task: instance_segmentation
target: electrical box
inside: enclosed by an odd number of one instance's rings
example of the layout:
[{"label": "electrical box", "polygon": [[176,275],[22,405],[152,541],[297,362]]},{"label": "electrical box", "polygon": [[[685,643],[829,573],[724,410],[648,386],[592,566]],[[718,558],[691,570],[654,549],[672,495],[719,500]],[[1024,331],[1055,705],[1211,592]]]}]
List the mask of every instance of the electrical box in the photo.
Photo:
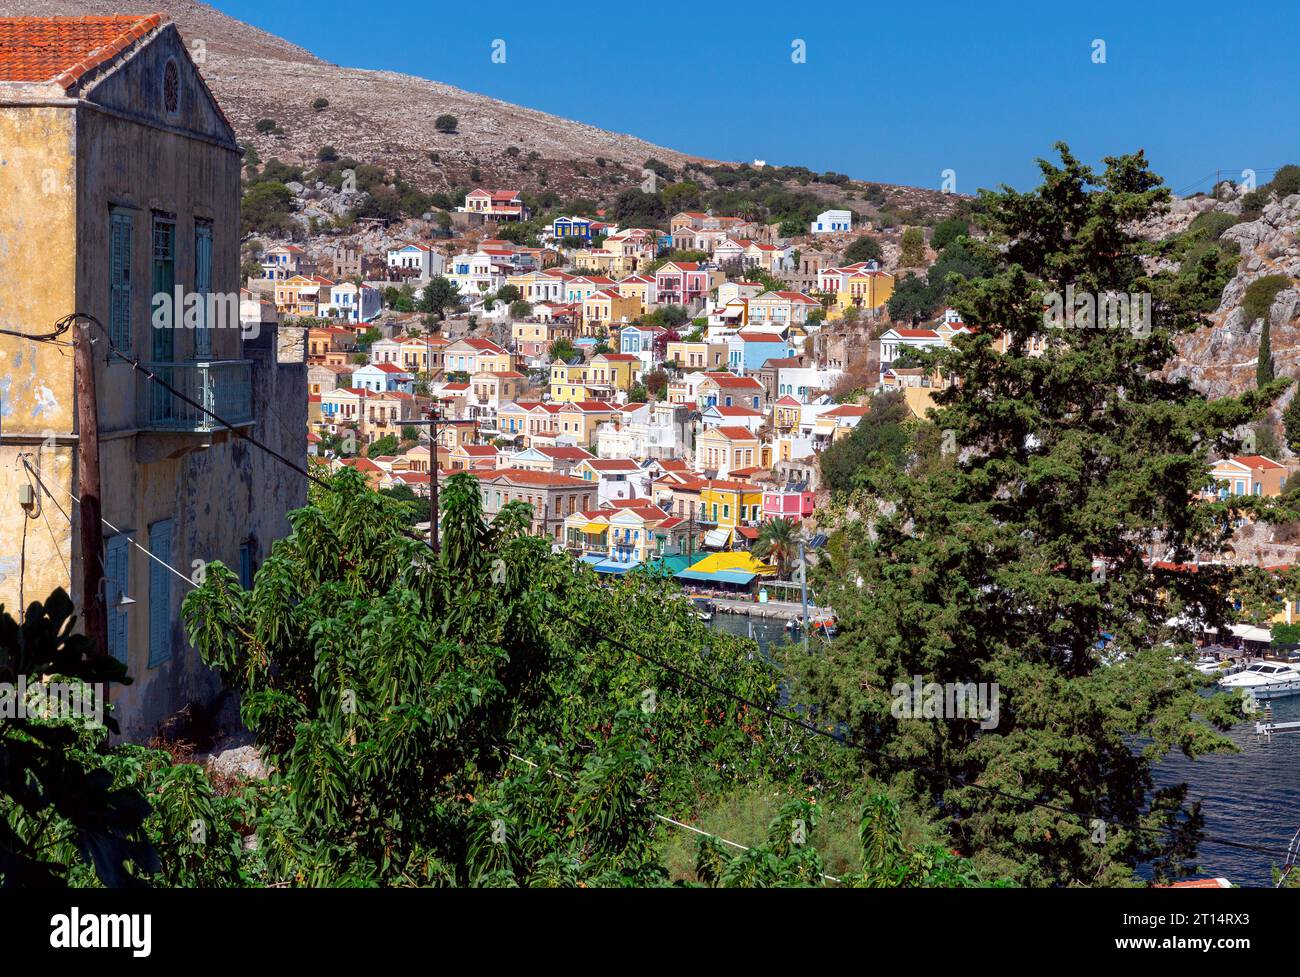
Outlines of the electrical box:
[{"label": "electrical box", "polygon": [[18,499],[21,506],[30,507],[35,504],[35,496],[34,487],[29,483],[20,485],[18,491]]}]

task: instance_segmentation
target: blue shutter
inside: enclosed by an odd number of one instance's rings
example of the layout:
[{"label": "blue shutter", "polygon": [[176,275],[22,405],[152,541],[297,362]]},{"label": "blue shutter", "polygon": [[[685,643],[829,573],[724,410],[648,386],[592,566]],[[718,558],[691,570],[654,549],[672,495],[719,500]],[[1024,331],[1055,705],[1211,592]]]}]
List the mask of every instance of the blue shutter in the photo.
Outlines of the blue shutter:
[{"label": "blue shutter", "polygon": [[246,541],[240,545],[239,558],[239,578],[242,589],[248,590],[252,588],[254,572],[251,541]]},{"label": "blue shutter", "polygon": [[[150,560],[149,593],[149,667],[155,667],[170,658],[171,606],[171,570],[154,560]],[[155,523],[149,529],[149,548],[151,553],[164,563],[172,564],[172,521],[168,519]]]},{"label": "blue shutter", "polygon": [[108,639],[109,654],[124,664],[128,664],[128,617],[127,608],[118,606],[123,595],[129,594],[129,561],[130,545],[126,534],[117,534],[106,541],[105,575],[106,581],[105,591],[107,607]]},{"label": "blue shutter", "polygon": [[133,219],[131,214],[123,212],[112,212],[111,217],[110,246],[110,319],[109,332],[111,343],[124,352],[131,350],[131,256],[133,237]]}]

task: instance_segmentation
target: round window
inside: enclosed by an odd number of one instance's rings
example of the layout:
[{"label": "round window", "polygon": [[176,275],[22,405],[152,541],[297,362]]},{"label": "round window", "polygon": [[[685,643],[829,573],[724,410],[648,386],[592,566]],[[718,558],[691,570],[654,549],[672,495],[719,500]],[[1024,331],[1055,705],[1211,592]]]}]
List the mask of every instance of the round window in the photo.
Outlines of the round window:
[{"label": "round window", "polygon": [[175,114],[179,109],[180,86],[179,71],[175,60],[170,60],[165,64],[163,79],[163,95],[165,111],[170,115]]}]

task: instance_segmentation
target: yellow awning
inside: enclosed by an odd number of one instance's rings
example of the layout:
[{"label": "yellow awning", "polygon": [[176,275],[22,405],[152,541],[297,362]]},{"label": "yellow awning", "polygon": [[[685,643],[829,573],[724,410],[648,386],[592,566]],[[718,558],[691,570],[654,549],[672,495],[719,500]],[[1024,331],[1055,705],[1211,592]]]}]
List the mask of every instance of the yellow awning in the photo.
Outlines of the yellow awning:
[{"label": "yellow awning", "polygon": [[588,524],[587,526],[583,527],[582,532],[593,535],[600,535],[605,533],[610,528],[606,525]]}]

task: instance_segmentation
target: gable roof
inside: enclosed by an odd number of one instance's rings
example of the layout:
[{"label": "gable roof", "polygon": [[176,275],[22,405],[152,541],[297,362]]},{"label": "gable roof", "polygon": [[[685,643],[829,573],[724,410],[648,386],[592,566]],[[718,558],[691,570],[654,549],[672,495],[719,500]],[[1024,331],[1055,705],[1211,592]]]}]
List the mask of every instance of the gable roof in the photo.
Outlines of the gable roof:
[{"label": "gable roof", "polygon": [[53,82],[68,90],[96,68],[110,61],[136,42],[162,25],[165,19],[160,13],[147,16],[65,17],[30,17],[0,18],[0,81],[39,83]]}]

